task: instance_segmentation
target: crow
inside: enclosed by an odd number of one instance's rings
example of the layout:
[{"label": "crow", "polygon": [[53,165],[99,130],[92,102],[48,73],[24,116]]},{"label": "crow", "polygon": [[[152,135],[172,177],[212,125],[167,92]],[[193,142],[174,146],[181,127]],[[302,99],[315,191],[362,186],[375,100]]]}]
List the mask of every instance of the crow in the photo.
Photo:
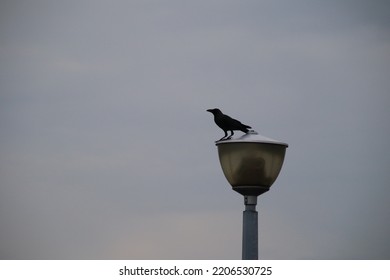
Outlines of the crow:
[{"label": "crow", "polygon": [[[224,131],[225,135],[220,139],[218,141],[231,139],[234,133],[234,130],[239,130],[248,134],[250,126],[242,124],[240,121],[234,119],[229,116],[222,113],[220,109],[216,108],[214,109],[208,109],[207,111],[212,113],[214,116],[214,120],[217,125],[218,126]],[[227,130],[228,131],[232,132],[231,133],[228,138]]]}]

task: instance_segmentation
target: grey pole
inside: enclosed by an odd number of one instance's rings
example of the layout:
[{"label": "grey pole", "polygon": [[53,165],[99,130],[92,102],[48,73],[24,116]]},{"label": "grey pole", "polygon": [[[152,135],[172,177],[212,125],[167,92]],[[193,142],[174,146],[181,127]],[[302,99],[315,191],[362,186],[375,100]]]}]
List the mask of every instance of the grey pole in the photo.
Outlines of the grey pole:
[{"label": "grey pole", "polygon": [[244,196],[245,210],[243,213],[243,229],[242,252],[242,260],[258,260],[258,213],[256,210],[257,200],[257,196]]},{"label": "grey pole", "polygon": [[288,144],[265,137],[253,131],[252,130],[239,138],[222,140],[216,142],[218,149],[218,156],[224,174],[234,191],[244,196],[245,208],[243,215],[242,244],[242,260],[258,260],[258,212],[256,211],[257,197],[258,196],[268,191],[278,176],[283,164],[286,151]]}]

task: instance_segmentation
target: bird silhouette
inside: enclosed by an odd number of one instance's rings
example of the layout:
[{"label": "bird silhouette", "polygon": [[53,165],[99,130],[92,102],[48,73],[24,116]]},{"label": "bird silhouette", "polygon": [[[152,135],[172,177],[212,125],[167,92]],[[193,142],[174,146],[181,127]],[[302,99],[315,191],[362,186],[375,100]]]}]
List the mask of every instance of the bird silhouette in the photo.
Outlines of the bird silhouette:
[{"label": "bird silhouette", "polygon": [[[220,109],[216,108],[212,109],[208,109],[207,111],[213,114],[215,123],[223,130],[225,134],[221,139],[217,140],[218,141],[232,139],[230,138],[234,135],[234,131],[237,130],[241,131],[245,133],[248,133],[251,127],[243,124],[239,121],[230,117],[230,116],[223,114]],[[231,133],[228,137],[228,131],[232,132]]]}]

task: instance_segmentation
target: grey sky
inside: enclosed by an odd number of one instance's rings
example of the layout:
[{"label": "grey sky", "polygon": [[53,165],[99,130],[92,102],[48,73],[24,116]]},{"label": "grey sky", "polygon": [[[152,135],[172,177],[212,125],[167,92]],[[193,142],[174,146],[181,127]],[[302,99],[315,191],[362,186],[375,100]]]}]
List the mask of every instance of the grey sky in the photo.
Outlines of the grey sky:
[{"label": "grey sky", "polygon": [[262,134],[289,144],[282,172],[270,191],[258,198],[260,259],[390,259],[390,151],[386,148],[390,142],[389,116],[390,94],[390,8],[387,1],[105,1],[39,1],[1,1],[0,9],[0,259],[240,259],[243,198],[231,190],[221,171],[214,142],[223,135],[206,109],[215,107],[253,127]]}]

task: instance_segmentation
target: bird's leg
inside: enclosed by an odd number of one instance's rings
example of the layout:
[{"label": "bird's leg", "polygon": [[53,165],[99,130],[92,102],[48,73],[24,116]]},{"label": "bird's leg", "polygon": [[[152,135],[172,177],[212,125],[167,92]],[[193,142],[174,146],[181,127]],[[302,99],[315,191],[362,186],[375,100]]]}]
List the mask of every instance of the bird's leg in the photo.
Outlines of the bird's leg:
[{"label": "bird's leg", "polygon": [[230,131],[231,133],[227,139],[231,139],[234,134],[234,131],[232,130]]},{"label": "bird's leg", "polygon": [[225,135],[220,139],[218,141],[224,140],[224,138],[226,138],[228,136],[227,131],[224,131]]}]

